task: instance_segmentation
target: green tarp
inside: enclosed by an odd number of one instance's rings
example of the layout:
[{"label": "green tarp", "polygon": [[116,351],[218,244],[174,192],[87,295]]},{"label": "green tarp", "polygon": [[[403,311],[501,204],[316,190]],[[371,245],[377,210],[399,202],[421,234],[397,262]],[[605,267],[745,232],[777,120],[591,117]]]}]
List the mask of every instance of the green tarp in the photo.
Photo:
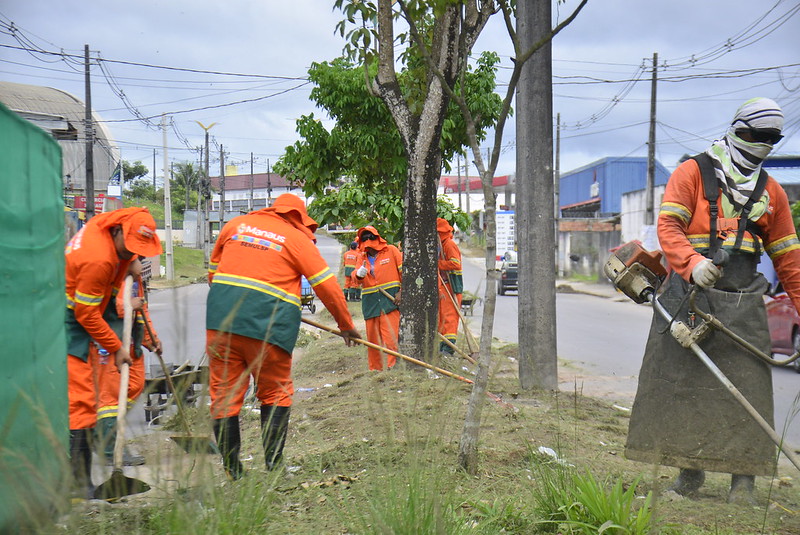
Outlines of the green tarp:
[{"label": "green tarp", "polygon": [[66,366],[64,263],[65,223],[61,173],[62,169],[61,149],[49,134],[0,105],[0,356],[0,513],[0,532],[13,532],[27,524],[41,522],[65,496],[63,485],[67,467],[68,417]]}]

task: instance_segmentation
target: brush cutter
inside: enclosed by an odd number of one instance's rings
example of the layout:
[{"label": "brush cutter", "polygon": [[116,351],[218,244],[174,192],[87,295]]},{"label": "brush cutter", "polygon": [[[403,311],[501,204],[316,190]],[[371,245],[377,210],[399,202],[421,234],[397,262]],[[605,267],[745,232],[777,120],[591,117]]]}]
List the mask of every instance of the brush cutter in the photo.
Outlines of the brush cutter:
[{"label": "brush cutter", "polygon": [[[477,364],[476,360],[470,355],[469,355],[459,348],[452,342],[446,338],[443,334],[437,332],[438,337],[440,341],[444,343],[453,349],[457,353],[468,361],[473,364]],[[395,303],[395,298],[389,293],[385,289],[378,287],[379,291],[393,303]]]},{"label": "brush cutter", "polygon": [[[120,379],[116,436],[113,457],[113,470],[110,478],[95,489],[94,495],[96,499],[115,501],[125,496],[149,491],[150,486],[143,481],[125,476],[123,470],[123,454],[128,396],[129,370],[129,364],[123,363],[120,369]],[[131,302],[131,291],[133,280],[132,276],[127,275],[122,289],[124,302],[124,318],[122,343],[124,348],[129,349],[131,345],[131,335],[133,320],[133,312]]]},{"label": "brush cutter", "polygon": [[[379,350],[412,363],[426,368],[442,375],[470,384],[474,384],[474,381],[406,355],[396,352],[384,347],[359,338],[349,338],[355,342]],[[305,318],[301,318],[301,321],[307,324],[338,336],[343,337],[340,331]],[[486,392],[487,397],[507,408],[515,409],[512,405],[504,401],[498,396],[489,392]]]},{"label": "brush cutter", "polygon": [[[189,422],[185,412],[179,395],[175,387],[170,373],[161,354],[157,351],[156,354],[164,374],[168,389],[172,395],[178,412],[178,417],[185,432],[185,435],[180,435],[170,436],[170,439],[180,446],[186,453],[214,454],[219,453],[217,446],[208,435],[192,435],[189,425]],[[143,312],[141,315],[146,329],[151,340],[155,340],[154,334]]]},{"label": "brush cutter", "polygon": [[[711,328],[716,328],[729,336],[737,343],[770,364],[783,366],[792,362],[800,356],[800,352],[784,361],[776,361],[726,328],[720,321],[698,309],[694,304],[695,288],[689,292],[690,308],[704,320],[693,328],[680,321],[676,321],[669,312],[664,308],[656,297],[656,290],[667,274],[661,262],[661,252],[648,252],[637,242],[628,242],[615,251],[604,266],[604,271],[616,288],[638,303],[650,302],[656,311],[669,322],[670,332],[682,347],[691,350],[743,407],[796,468],[800,469],[800,461],[767,422],[716,365],[698,344],[707,335]],[[723,258],[714,260],[720,265],[725,262]]]}]

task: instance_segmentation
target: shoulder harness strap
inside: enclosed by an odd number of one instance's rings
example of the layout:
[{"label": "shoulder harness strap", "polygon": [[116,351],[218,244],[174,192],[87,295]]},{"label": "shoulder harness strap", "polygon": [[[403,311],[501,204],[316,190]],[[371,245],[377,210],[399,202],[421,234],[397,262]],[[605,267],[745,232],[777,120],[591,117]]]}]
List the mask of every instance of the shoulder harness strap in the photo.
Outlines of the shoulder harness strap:
[{"label": "shoulder harness strap", "polygon": [[708,258],[714,258],[721,245],[721,240],[717,233],[718,207],[717,201],[719,197],[720,189],[716,179],[713,165],[710,156],[704,153],[700,153],[692,157],[698,165],[702,179],[704,191],[704,195],[709,204],[710,225],[709,238],[709,249]]}]

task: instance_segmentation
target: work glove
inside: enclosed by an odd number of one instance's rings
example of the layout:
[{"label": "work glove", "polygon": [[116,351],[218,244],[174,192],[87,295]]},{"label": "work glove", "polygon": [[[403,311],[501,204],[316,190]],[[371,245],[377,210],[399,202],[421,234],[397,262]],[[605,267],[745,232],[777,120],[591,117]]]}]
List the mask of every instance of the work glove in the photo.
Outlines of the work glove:
[{"label": "work glove", "polygon": [[705,289],[713,287],[716,282],[722,275],[721,270],[715,265],[713,263],[711,259],[705,258],[695,265],[692,271],[692,278],[695,284]]},{"label": "work glove", "polygon": [[367,268],[363,265],[362,265],[357,269],[356,274],[356,276],[363,279],[367,274]]}]

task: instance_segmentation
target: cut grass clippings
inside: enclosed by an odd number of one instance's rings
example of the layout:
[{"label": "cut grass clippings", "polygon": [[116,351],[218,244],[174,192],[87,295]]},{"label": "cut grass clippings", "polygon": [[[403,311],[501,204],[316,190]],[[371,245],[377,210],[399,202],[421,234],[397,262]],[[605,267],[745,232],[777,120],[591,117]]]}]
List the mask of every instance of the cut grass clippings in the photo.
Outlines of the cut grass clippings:
[{"label": "cut grass clippings", "polygon": [[[162,431],[136,438],[134,446],[146,455],[155,489],[121,504],[98,508],[76,506],[53,527],[41,533],[212,534],[286,533],[291,534],[480,534],[581,533],[800,534],[798,487],[774,484],[767,504],[770,478],[757,478],[757,508],[726,504],[728,474],[711,474],[696,500],[669,496],[663,491],[677,471],[626,461],[623,455],[628,416],[607,402],[574,393],[521,392],[516,377],[515,346],[498,348],[489,390],[515,406],[515,411],[488,400],[484,409],[479,448],[479,477],[470,477],[457,467],[458,448],[470,386],[402,363],[390,372],[368,372],[365,347],[346,347],[340,338],[304,326],[301,351],[294,364],[295,395],[285,452],[286,468],[267,473],[260,443],[258,408],[245,405],[242,411],[242,458],[248,473],[240,482],[226,481],[218,455],[189,456],[170,443]],[[207,407],[191,408],[194,433],[209,434]],[[467,362],[452,358],[436,364],[462,375]],[[349,303],[354,314],[360,309],[359,303]]]}]

